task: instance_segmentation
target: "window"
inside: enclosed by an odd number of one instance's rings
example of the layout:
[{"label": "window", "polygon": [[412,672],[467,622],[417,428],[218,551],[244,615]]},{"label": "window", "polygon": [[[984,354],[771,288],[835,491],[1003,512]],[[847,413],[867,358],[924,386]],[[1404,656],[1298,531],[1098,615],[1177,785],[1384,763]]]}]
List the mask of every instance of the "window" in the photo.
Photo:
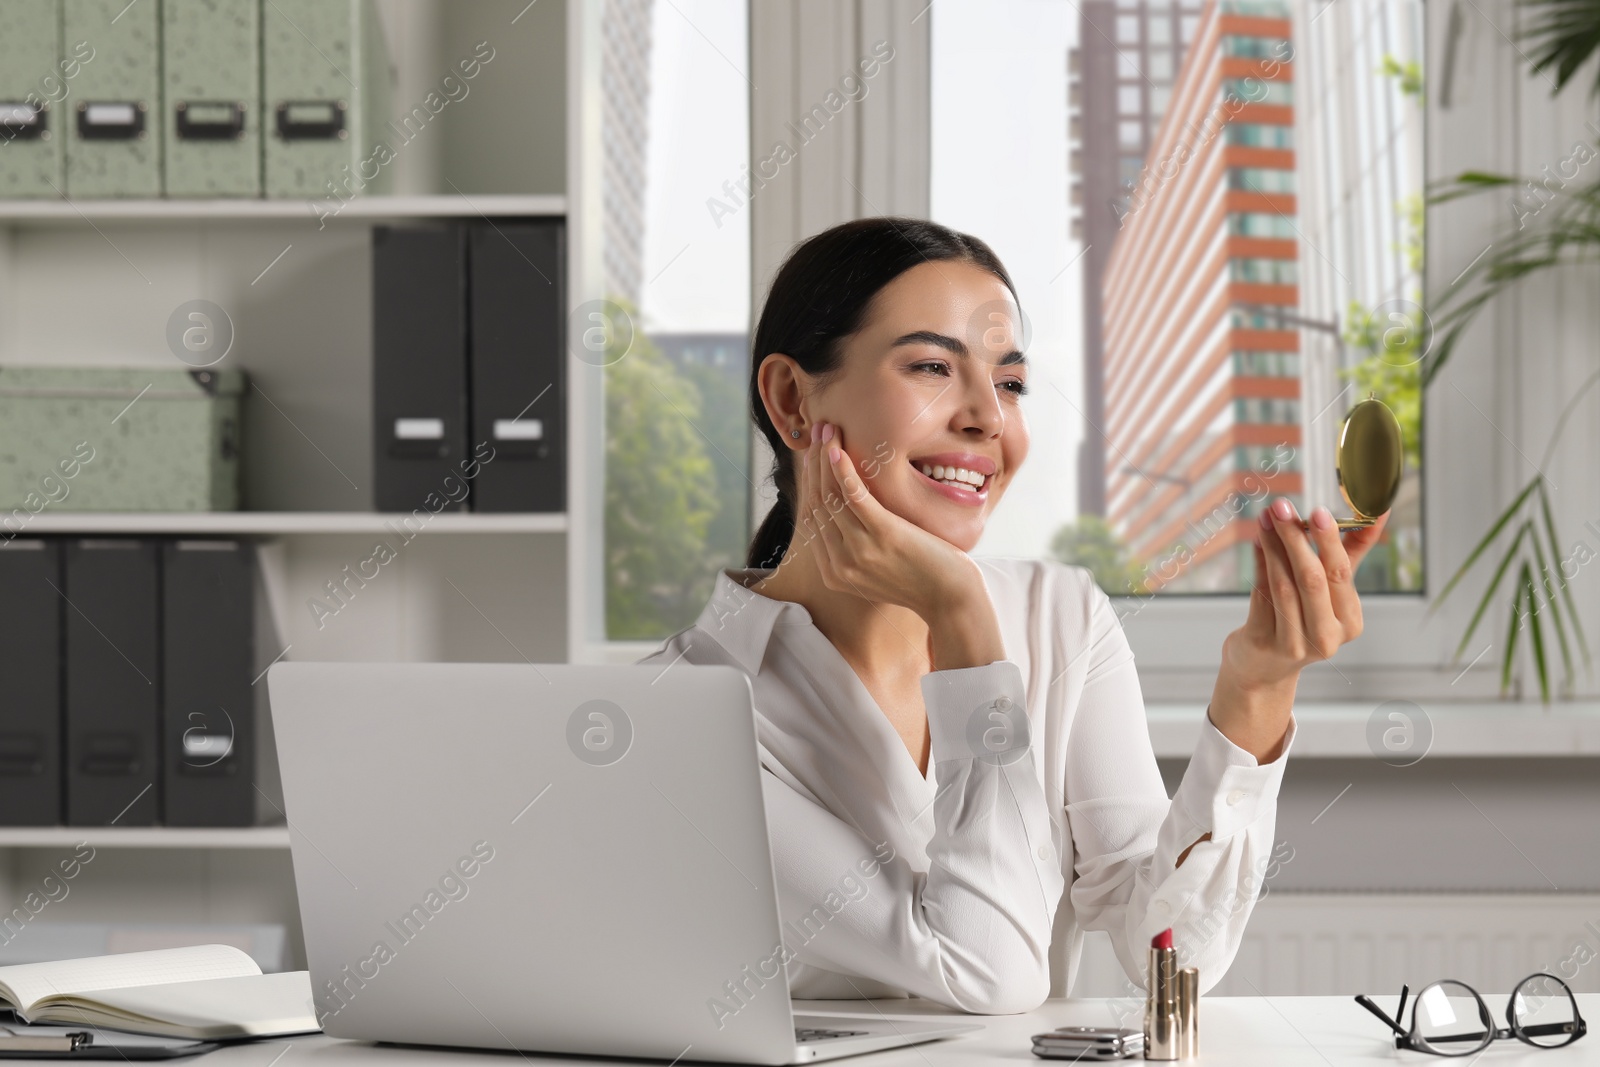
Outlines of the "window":
[{"label": "window", "polygon": [[1288,18],[1289,14],[1286,0],[1219,0],[1221,13],[1226,14],[1234,14],[1253,17]]},{"label": "window", "polygon": [[1234,308],[1230,313],[1231,325],[1237,329],[1270,330],[1281,328],[1277,318],[1261,312],[1249,312]]},{"label": "window", "polygon": [[1295,260],[1263,258],[1232,258],[1230,262],[1230,276],[1234,281],[1271,284],[1295,284],[1297,280],[1297,265]]},{"label": "window", "polygon": [[1223,98],[1249,104],[1288,105],[1293,104],[1293,87],[1291,82],[1276,80],[1265,80],[1251,77],[1247,78],[1225,80],[1222,84]]},{"label": "window", "polygon": [[750,260],[748,176],[750,172],[748,55],[745,0],[680,0],[668,5],[606,4],[602,24],[602,133],[606,146],[600,210],[607,307],[603,368],[605,447],[603,568],[605,636],[610,641],[657,640],[691,623],[702,608],[720,567],[741,565],[750,534],[750,437],[744,399],[748,374]]},{"label": "window", "polygon": [[1299,401],[1282,398],[1240,397],[1234,400],[1234,414],[1237,421],[1241,423],[1270,425],[1275,424],[1293,424],[1299,421]]},{"label": "window", "polygon": [[1295,352],[1263,351],[1234,351],[1232,355],[1233,373],[1237,375],[1276,377],[1297,377],[1299,373],[1299,354]]},{"label": "window", "polygon": [[1266,193],[1293,193],[1295,189],[1295,174],[1294,170],[1253,168],[1231,168],[1228,172],[1229,187],[1238,190]]},{"label": "window", "polygon": [[1139,20],[1138,15],[1121,15],[1116,18],[1116,39],[1118,44],[1136,44],[1140,41]]},{"label": "window", "polygon": [[1291,238],[1297,235],[1293,222],[1284,216],[1262,212],[1229,213],[1228,220],[1229,233],[1238,236],[1281,238]]},{"label": "window", "polygon": [[1287,58],[1292,54],[1288,40],[1280,38],[1273,38],[1230,34],[1222,36],[1222,48],[1225,55],[1237,57],[1268,58]]},{"label": "window", "polygon": [[1143,71],[1136,52],[1120,51],[1118,58],[1118,77],[1126,79],[1137,79],[1143,77]]},{"label": "window", "polygon": [[1149,21],[1148,30],[1148,38],[1151,46],[1170,46],[1172,39],[1172,23],[1170,17],[1165,14],[1152,14]]},{"label": "window", "polygon": [[1198,16],[1186,15],[1180,18],[1180,34],[1181,42],[1186,45],[1191,43],[1194,39],[1198,24]]},{"label": "window", "polygon": [[1172,80],[1174,67],[1172,53],[1168,48],[1151,49],[1149,56],[1149,75],[1155,82],[1168,82]]},{"label": "window", "polygon": [[1121,121],[1118,125],[1119,148],[1134,150],[1143,147],[1143,132],[1142,123],[1138,121]]},{"label": "window", "polygon": [[1224,126],[1225,143],[1256,147],[1293,148],[1293,127],[1285,125],[1231,122]]},{"label": "window", "polygon": [[1118,112],[1125,116],[1135,116],[1142,113],[1142,95],[1139,85],[1123,85],[1118,87]]},{"label": "window", "polygon": [[1159,85],[1151,88],[1150,92],[1152,116],[1158,119],[1165,114],[1169,103],[1172,89],[1170,85]]}]

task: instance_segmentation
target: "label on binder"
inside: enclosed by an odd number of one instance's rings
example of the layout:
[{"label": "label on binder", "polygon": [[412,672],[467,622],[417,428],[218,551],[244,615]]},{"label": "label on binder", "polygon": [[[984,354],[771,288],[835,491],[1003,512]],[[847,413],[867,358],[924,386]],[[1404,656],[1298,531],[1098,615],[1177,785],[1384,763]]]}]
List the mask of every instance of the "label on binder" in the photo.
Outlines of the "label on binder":
[{"label": "label on binder", "polygon": [[493,424],[493,433],[496,440],[541,440],[543,436],[542,419],[496,419]]},{"label": "label on binder", "polygon": [[437,418],[399,418],[395,420],[394,435],[398,440],[436,440],[444,437],[444,420]]}]

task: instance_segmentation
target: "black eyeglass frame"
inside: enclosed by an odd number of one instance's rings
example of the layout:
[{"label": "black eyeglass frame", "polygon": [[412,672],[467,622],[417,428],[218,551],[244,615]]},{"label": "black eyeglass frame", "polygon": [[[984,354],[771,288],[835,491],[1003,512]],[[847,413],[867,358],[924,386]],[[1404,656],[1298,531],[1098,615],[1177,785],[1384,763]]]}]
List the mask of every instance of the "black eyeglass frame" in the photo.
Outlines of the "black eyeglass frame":
[{"label": "black eyeglass frame", "polygon": [[[1395,1017],[1391,1018],[1366,994],[1357,994],[1354,999],[1394,1031],[1395,1047],[1441,1056],[1456,1057],[1476,1054],[1496,1040],[1515,1038],[1535,1048],[1548,1049],[1565,1047],[1585,1035],[1587,1027],[1570,987],[1560,978],[1547,972],[1536,972],[1519,981],[1508,998],[1505,1012],[1508,1028],[1498,1028],[1489,1009],[1478,992],[1467,984],[1453,979],[1437,981],[1424,988],[1413,1003],[1411,1027],[1407,1031],[1398,1020],[1403,1020],[1409,986],[1403,985]],[[1459,1051],[1447,1051],[1435,1047],[1418,1033],[1417,1006],[1429,988],[1447,983],[1466,989],[1476,1001],[1483,1030],[1481,1043]],[[1559,985],[1566,994],[1574,1012],[1572,1022],[1538,1024],[1523,1026],[1518,1021],[1514,1008],[1523,986],[1537,978],[1547,978]],[[1570,1033],[1568,1040],[1559,1044],[1539,1044],[1531,1036]],[[1475,1035],[1449,1035],[1466,1037]]]}]

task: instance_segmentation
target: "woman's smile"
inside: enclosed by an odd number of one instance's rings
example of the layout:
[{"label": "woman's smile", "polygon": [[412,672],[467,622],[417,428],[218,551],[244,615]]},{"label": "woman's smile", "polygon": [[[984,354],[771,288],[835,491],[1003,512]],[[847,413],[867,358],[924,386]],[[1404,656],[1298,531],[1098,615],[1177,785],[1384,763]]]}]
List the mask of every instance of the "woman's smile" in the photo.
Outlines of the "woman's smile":
[{"label": "woman's smile", "polygon": [[980,508],[988,499],[989,488],[994,481],[996,465],[992,459],[968,452],[945,452],[912,459],[909,463],[923,484],[956,504]]}]

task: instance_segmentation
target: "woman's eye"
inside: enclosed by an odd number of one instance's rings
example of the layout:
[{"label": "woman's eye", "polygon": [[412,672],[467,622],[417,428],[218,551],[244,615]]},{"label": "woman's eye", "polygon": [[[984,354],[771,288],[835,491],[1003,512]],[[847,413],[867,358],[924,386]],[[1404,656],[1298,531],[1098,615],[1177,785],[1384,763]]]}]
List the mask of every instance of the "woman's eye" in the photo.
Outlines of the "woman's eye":
[{"label": "woman's eye", "polygon": [[1007,389],[1017,396],[1026,395],[1029,391],[1028,385],[1021,380],[1012,379],[997,384]]},{"label": "woman's eye", "polygon": [[948,373],[948,365],[939,361],[927,361],[912,365],[911,369],[916,370],[931,370],[933,373],[944,374]]}]

